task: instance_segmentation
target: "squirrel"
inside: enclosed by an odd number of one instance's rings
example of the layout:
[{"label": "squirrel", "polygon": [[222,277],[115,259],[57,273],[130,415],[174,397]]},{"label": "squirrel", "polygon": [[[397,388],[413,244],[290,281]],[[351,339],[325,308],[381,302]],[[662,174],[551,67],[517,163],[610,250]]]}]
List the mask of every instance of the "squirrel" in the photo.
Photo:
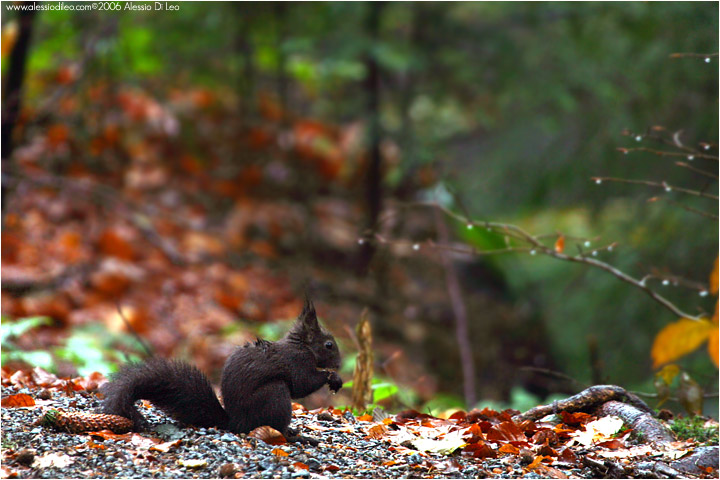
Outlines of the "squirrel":
[{"label": "squirrel", "polygon": [[312,301],[307,296],[302,312],[286,335],[276,342],[259,339],[237,348],[227,360],[222,372],[221,389],[224,409],[216,396],[209,380],[199,369],[182,361],[153,358],[143,363],[129,364],[120,369],[102,389],[105,396],[102,407],[102,413],[122,416],[133,421],[134,429],[139,430],[147,427],[147,423],[134,405],[138,399],[148,400],[171,417],[183,423],[200,427],[215,427],[238,433],[247,433],[260,426],[267,425],[281,432],[288,441],[317,444],[316,440],[298,435],[290,428],[291,414],[291,400],[304,397],[318,390],[327,383],[334,394],[342,387],[342,380],[336,371],[340,367],[341,357],[334,337],[319,325]]}]

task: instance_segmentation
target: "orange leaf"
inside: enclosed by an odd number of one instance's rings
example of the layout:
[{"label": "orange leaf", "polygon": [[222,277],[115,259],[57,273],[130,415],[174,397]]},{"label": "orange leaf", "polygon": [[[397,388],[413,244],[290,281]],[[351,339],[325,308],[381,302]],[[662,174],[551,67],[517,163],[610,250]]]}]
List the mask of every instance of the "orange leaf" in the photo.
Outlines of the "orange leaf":
[{"label": "orange leaf", "polygon": [[720,367],[719,362],[719,341],[718,337],[719,333],[717,324],[716,322],[715,327],[709,334],[708,350],[711,360],[715,365],[716,367]]},{"label": "orange leaf", "polygon": [[289,454],[283,450],[278,448],[275,448],[270,452],[276,456],[281,457],[288,456]]},{"label": "orange leaf", "polygon": [[498,450],[499,453],[518,454],[519,454],[520,450],[519,448],[511,444],[503,444]]},{"label": "orange leaf", "polygon": [[555,250],[557,253],[561,253],[564,251],[565,243],[565,239],[563,235],[560,235],[556,241],[554,246]]},{"label": "orange leaf", "polygon": [[710,287],[710,293],[714,294],[718,294],[718,281],[719,276],[718,265],[718,256],[716,258],[713,269],[710,275],[709,281]]},{"label": "orange leaf", "polygon": [[16,394],[3,398],[1,403],[3,407],[29,407],[35,405],[34,399],[30,395],[24,394]]},{"label": "orange leaf", "polygon": [[706,319],[697,321],[686,318],[683,318],[665,327],[656,335],[651,351],[651,356],[653,360],[653,368],[675,360],[697,349],[702,343],[706,341],[713,330],[713,323]]},{"label": "orange leaf", "polygon": [[540,455],[539,454],[526,468],[526,470],[530,471],[540,466],[542,461],[547,457]]}]

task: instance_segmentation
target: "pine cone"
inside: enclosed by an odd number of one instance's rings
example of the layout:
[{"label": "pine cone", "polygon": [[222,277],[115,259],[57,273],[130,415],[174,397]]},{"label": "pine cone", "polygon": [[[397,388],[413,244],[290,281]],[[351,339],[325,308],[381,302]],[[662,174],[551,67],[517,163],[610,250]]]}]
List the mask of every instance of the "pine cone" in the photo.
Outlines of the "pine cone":
[{"label": "pine cone", "polygon": [[55,409],[51,409],[44,413],[38,422],[43,426],[56,428],[58,430],[73,433],[81,433],[91,431],[98,431],[107,429],[119,434],[129,432],[133,427],[133,421],[122,416],[105,414],[95,414],[75,412],[65,412]]}]

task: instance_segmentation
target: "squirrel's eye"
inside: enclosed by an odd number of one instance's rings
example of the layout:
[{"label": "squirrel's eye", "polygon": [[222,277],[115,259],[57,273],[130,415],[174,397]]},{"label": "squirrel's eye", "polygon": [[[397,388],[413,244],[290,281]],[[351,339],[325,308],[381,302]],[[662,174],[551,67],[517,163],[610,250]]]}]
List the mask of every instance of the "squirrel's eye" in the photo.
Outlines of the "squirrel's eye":
[{"label": "squirrel's eye", "polygon": [[334,348],[333,347],[333,342],[331,341],[327,341],[325,344],[325,348],[330,349]]}]

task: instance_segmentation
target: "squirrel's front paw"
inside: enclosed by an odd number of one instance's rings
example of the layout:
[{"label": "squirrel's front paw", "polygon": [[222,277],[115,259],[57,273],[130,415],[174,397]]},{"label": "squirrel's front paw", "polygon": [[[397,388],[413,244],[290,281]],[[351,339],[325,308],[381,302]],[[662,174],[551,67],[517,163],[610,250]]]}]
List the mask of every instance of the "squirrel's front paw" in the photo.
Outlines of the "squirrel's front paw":
[{"label": "squirrel's front paw", "polygon": [[342,380],[336,372],[330,372],[328,379],[328,385],[330,389],[333,393],[336,393],[342,388],[343,382]]}]

